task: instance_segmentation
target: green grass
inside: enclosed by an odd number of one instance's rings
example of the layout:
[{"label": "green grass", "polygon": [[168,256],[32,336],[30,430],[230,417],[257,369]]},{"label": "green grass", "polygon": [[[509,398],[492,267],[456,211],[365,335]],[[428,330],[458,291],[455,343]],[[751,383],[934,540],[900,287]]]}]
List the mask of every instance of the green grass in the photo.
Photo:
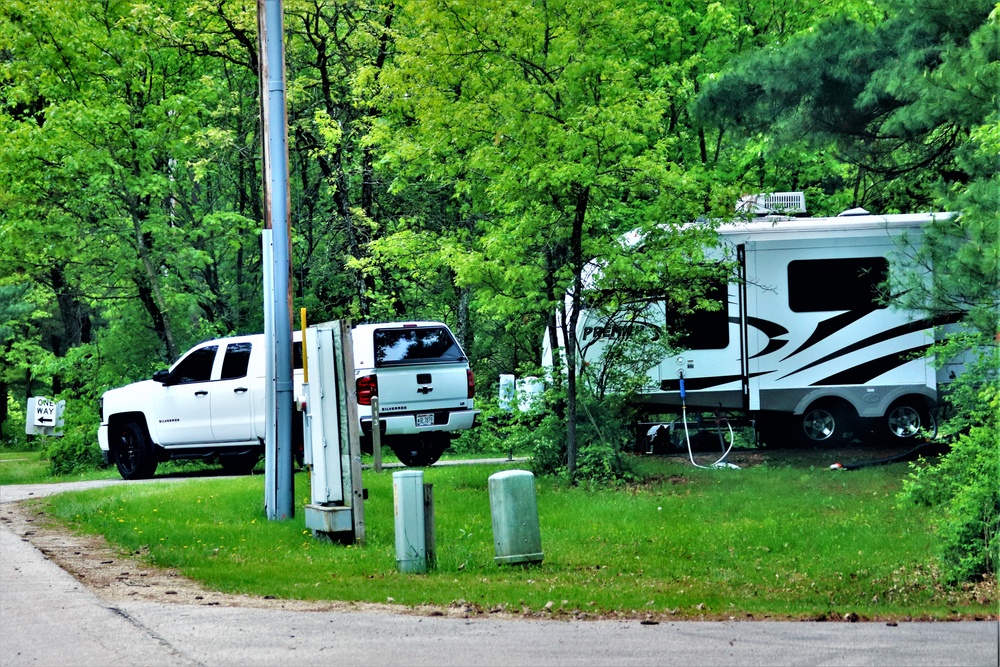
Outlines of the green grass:
[{"label": "green grass", "polygon": [[[647,483],[627,488],[599,490],[564,486],[552,479],[536,478],[544,563],[534,566],[497,566],[494,561],[487,477],[497,471],[525,464],[425,468],[424,482],[434,484],[438,569],[426,575],[401,574],[396,570],[391,472],[365,472],[367,543],[348,547],[315,540],[300,517],[283,522],[267,521],[263,509],[263,477],[196,479],[99,489],[48,498],[49,512],[85,531],[103,534],[127,552],[139,552],[155,564],[176,569],[216,590],[307,600],[388,601],[415,606],[469,603],[481,609],[538,612],[551,601],[554,614],[746,618],[827,618],[853,612],[864,618],[949,618],[992,615],[996,600],[982,600],[982,593],[944,586],[936,577],[931,526],[924,509],[896,504],[905,464],[849,472],[761,466],[742,470],[702,470],[658,459],[638,459]],[[295,478],[297,508],[308,499],[308,476],[301,472]]]},{"label": "green grass", "polygon": [[[51,475],[51,463],[44,450],[17,451],[9,450],[0,450],[0,485],[35,484],[46,484],[103,479],[119,479],[120,475],[114,465],[103,468],[82,470],[71,474]],[[190,475],[205,473],[221,473],[221,467],[216,463],[206,463],[196,460],[189,461],[181,460],[160,463],[157,469],[157,476]],[[263,462],[257,468],[263,471]]]},{"label": "green grass", "polygon": [[0,485],[33,484],[51,483],[111,478],[117,476],[117,471],[112,468],[108,470],[92,470],[71,475],[51,476],[51,462],[46,456],[44,451],[37,450],[27,451],[14,451],[2,450],[0,454]]}]

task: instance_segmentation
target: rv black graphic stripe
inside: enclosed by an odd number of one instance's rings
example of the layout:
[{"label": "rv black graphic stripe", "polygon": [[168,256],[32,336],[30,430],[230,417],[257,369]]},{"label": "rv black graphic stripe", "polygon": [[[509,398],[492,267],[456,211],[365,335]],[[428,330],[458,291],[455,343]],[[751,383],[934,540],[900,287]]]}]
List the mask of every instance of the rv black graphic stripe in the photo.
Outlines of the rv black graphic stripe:
[{"label": "rv black graphic stripe", "polygon": [[881,375],[907,363],[926,352],[930,345],[923,345],[881,357],[867,362],[827,377],[810,385],[812,386],[851,385],[862,385]]},{"label": "rv black graphic stripe", "polygon": [[818,323],[814,331],[807,341],[781,361],[784,361],[813,346],[873,312],[877,309],[872,307],[870,308],[848,311]]},{"label": "rv black graphic stripe", "polygon": [[869,346],[916,332],[927,330],[934,324],[927,319],[913,322],[881,332],[877,334],[856,342],[788,373],[778,379],[783,379],[831,360]]},{"label": "rv black graphic stripe", "polygon": [[[789,333],[788,329],[772,321],[754,317],[747,317],[747,324],[761,331],[768,336],[768,342],[764,349],[749,358],[761,357],[775,352],[788,344],[788,340],[778,340],[777,337],[785,335]],[[731,321],[738,323],[738,319],[732,318]]]}]

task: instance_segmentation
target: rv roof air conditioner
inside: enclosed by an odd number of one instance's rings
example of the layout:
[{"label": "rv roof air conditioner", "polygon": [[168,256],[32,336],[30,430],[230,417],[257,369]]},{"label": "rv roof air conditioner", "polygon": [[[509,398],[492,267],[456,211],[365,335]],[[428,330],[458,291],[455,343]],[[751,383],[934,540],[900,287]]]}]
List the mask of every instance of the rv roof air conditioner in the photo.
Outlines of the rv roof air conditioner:
[{"label": "rv roof air conditioner", "polygon": [[748,216],[786,215],[805,214],[806,210],[804,192],[776,192],[743,196],[737,204],[737,212]]}]

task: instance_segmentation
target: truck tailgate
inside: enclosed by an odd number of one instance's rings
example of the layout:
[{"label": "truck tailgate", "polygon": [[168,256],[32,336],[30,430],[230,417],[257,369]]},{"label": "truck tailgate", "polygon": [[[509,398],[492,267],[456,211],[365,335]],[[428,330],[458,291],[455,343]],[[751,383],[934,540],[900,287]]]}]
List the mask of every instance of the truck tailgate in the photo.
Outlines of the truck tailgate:
[{"label": "truck tailgate", "polygon": [[466,368],[462,365],[450,363],[431,363],[427,364],[410,364],[378,369],[377,374],[379,390],[379,408],[381,413],[432,411],[466,406],[468,402],[468,380]]}]

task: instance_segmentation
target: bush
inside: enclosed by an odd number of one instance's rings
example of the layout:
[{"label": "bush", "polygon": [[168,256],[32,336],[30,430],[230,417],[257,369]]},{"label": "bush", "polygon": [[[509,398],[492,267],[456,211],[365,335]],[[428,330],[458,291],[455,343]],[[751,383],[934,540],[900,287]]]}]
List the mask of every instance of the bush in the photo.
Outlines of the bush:
[{"label": "bush", "polygon": [[100,418],[90,401],[67,399],[67,406],[64,414],[65,424],[62,437],[44,439],[47,445],[46,454],[51,461],[51,475],[70,474],[84,470],[93,470],[103,464],[103,458],[97,442],[97,430]]},{"label": "bush", "polygon": [[92,470],[100,466],[103,462],[100,449],[94,441],[87,442],[77,438],[56,438],[48,448],[46,453],[51,462],[51,472],[52,476],[70,474],[85,470]]},{"label": "bush", "polygon": [[[635,476],[622,452],[631,448],[634,440],[633,425],[636,417],[628,406],[628,398],[624,396],[606,397],[602,400],[589,396],[580,399],[578,403],[576,476],[572,481],[604,485],[612,484],[625,480],[633,480]],[[543,418],[528,422],[520,428],[524,434],[512,436],[519,439],[524,438],[533,444],[533,468],[536,473],[547,475],[563,475],[567,473],[566,422],[551,413],[547,413]]]},{"label": "bush", "polygon": [[995,574],[1000,555],[1000,487],[997,482],[1000,478],[1000,390],[995,382],[986,385],[979,392],[979,404],[973,412],[979,422],[955,440],[949,453],[934,465],[914,465],[914,470],[905,482],[903,496],[907,500],[933,507],[938,519],[938,532],[945,575],[953,581],[970,580]]}]

